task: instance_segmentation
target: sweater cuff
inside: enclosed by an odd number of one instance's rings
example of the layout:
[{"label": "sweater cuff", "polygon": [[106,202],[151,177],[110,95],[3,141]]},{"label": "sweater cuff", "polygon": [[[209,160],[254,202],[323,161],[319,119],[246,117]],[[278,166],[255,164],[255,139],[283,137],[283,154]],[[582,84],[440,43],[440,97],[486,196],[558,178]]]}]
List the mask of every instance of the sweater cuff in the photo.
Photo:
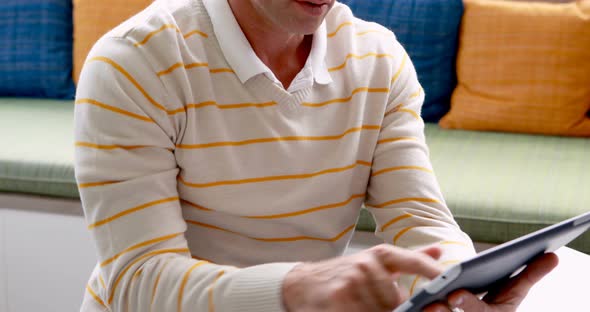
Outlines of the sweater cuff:
[{"label": "sweater cuff", "polygon": [[227,309],[220,309],[222,311],[261,312],[274,312],[285,311],[282,295],[282,287],[284,278],[298,263],[273,263],[245,268],[233,273],[231,284],[228,288],[229,294],[223,297],[230,299],[224,304]]}]

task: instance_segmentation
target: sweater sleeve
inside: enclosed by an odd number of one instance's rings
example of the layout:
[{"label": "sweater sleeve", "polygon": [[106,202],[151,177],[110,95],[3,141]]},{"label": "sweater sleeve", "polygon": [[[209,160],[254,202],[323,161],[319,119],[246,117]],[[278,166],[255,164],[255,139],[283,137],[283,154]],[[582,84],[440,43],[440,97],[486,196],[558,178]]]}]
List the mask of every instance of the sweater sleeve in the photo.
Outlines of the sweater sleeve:
[{"label": "sweater sleeve", "polygon": [[[474,249],[470,238],[460,229],[446,205],[429,159],[429,154],[424,135],[424,123],[420,116],[421,109],[424,99],[424,93],[418,81],[417,75],[412,63],[403,47],[397,41],[393,55],[399,56],[394,60],[393,77],[391,82],[389,102],[385,111],[381,129],[373,160],[372,171],[367,193],[366,206],[373,215],[377,223],[376,235],[388,243],[402,247],[414,249],[437,243],[444,250],[440,261],[444,266],[453,264],[473,255]],[[425,282],[419,278],[406,276],[401,280],[412,293]]]},{"label": "sweater sleeve", "polygon": [[213,263],[191,256],[184,233],[187,227],[183,218],[177,186],[178,165],[175,158],[175,143],[180,140],[185,117],[182,103],[174,103],[148,61],[132,43],[124,38],[103,38],[94,48],[87,60],[78,86],[75,109],[75,170],[88,227],[96,245],[99,262],[93,276],[97,289],[87,289],[89,295],[84,298],[91,298],[109,311],[249,311],[283,311],[281,292],[283,278],[295,264],[291,263],[275,263],[245,268],[239,268]]}]

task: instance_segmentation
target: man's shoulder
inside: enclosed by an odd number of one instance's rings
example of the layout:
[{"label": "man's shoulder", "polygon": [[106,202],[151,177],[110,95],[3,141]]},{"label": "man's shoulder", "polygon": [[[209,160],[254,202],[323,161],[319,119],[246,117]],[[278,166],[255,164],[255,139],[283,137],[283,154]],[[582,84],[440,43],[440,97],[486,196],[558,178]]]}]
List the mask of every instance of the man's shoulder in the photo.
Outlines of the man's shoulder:
[{"label": "man's shoulder", "polygon": [[[363,45],[385,48],[392,46],[392,43],[397,41],[395,34],[387,28],[377,23],[363,20],[354,16],[350,8],[344,4],[337,2],[336,3],[326,18],[326,24],[329,40],[336,41],[346,44],[352,44],[357,41],[362,41]],[[383,40],[385,38],[388,40]]]},{"label": "man's shoulder", "polygon": [[201,1],[193,0],[155,0],[145,9],[125,21],[101,37],[94,45],[88,56],[90,58],[96,56],[103,56],[124,61],[131,58],[143,58],[154,66],[158,67],[156,63],[161,62],[163,58],[167,61],[177,61],[178,51],[186,46],[185,40],[199,41],[196,37],[209,37],[206,33],[202,31],[205,19],[199,17],[204,9],[197,6]]},{"label": "man's shoulder", "polygon": [[148,7],[125,21],[104,35],[103,38],[125,38],[135,43],[140,43],[148,35],[167,30],[175,30],[180,31],[186,21],[190,20],[197,10],[194,9],[195,1],[191,0],[154,0]]}]

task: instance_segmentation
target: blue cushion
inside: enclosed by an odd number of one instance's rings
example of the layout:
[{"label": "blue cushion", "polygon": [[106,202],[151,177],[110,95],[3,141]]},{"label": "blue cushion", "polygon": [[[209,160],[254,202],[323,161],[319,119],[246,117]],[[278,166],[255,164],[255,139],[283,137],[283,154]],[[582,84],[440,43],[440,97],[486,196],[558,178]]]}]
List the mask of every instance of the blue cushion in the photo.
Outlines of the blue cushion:
[{"label": "blue cushion", "polygon": [[72,0],[1,0],[0,8],[0,96],[19,96],[65,98],[73,98],[75,88],[72,78],[72,42],[73,38],[72,7]]},{"label": "blue cushion", "polygon": [[407,51],[415,66],[421,83],[426,93],[426,98],[421,115],[425,121],[436,122],[450,109],[450,97],[457,83],[455,69],[455,64],[458,42],[459,29],[463,12],[463,0],[382,0],[378,1],[368,0],[341,0],[342,3],[347,4],[358,18],[378,23],[392,30]]}]

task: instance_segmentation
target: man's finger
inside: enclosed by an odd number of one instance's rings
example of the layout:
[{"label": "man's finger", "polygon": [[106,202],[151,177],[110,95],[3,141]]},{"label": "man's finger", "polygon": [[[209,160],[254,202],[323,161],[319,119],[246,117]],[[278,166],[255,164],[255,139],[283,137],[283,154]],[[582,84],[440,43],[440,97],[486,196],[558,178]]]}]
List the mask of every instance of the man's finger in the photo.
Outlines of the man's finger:
[{"label": "man's finger", "polygon": [[558,258],[553,252],[542,256],[530,264],[519,274],[515,277],[503,288],[493,293],[491,293],[484,298],[485,301],[493,303],[510,303],[518,306],[533,286],[558,265]]},{"label": "man's finger", "polygon": [[441,257],[442,253],[442,249],[437,246],[430,246],[423,249],[419,249],[418,251],[423,253],[427,255],[436,260],[437,260]]},{"label": "man's finger", "polygon": [[396,277],[384,268],[382,264],[376,261],[371,261],[359,266],[359,267],[368,278],[369,282],[368,288],[372,289],[379,302],[381,307],[390,311],[398,305],[400,304],[401,300],[394,285]]},{"label": "man's finger", "polygon": [[447,305],[440,303],[434,303],[423,309],[423,312],[451,312]]},{"label": "man's finger", "polygon": [[371,249],[379,261],[392,273],[399,272],[410,274],[417,274],[425,277],[429,279],[433,279],[442,273],[442,266],[436,262],[433,258],[426,254],[421,252],[413,251],[404,249],[389,245],[382,244]]},{"label": "man's finger", "polygon": [[490,310],[488,304],[482,301],[476,296],[469,292],[465,290],[460,290],[453,293],[448,297],[448,301],[451,306],[455,308],[459,308],[465,311],[472,311],[485,312]]},{"label": "man's finger", "polygon": [[550,272],[557,264],[558,260],[556,255],[551,253],[544,255],[532,263],[521,273],[516,277],[511,280],[505,286],[492,296],[486,296],[483,301],[476,296],[464,290],[460,290],[453,293],[448,297],[448,301],[451,306],[463,309],[465,311],[488,311],[492,307],[500,307],[507,311],[511,311],[516,310],[534,284],[538,282],[544,276]]},{"label": "man's finger", "polygon": [[397,282],[394,282],[393,286],[395,291],[394,291],[396,295],[394,299],[395,301],[394,307],[395,306],[397,306],[401,304],[409,299],[409,292],[403,287],[399,286]]},{"label": "man's finger", "polygon": [[559,261],[557,255],[553,253],[549,253],[542,256],[529,265],[527,267],[516,279],[525,278],[529,283],[534,284],[538,282],[545,276],[549,273],[558,265]]}]

